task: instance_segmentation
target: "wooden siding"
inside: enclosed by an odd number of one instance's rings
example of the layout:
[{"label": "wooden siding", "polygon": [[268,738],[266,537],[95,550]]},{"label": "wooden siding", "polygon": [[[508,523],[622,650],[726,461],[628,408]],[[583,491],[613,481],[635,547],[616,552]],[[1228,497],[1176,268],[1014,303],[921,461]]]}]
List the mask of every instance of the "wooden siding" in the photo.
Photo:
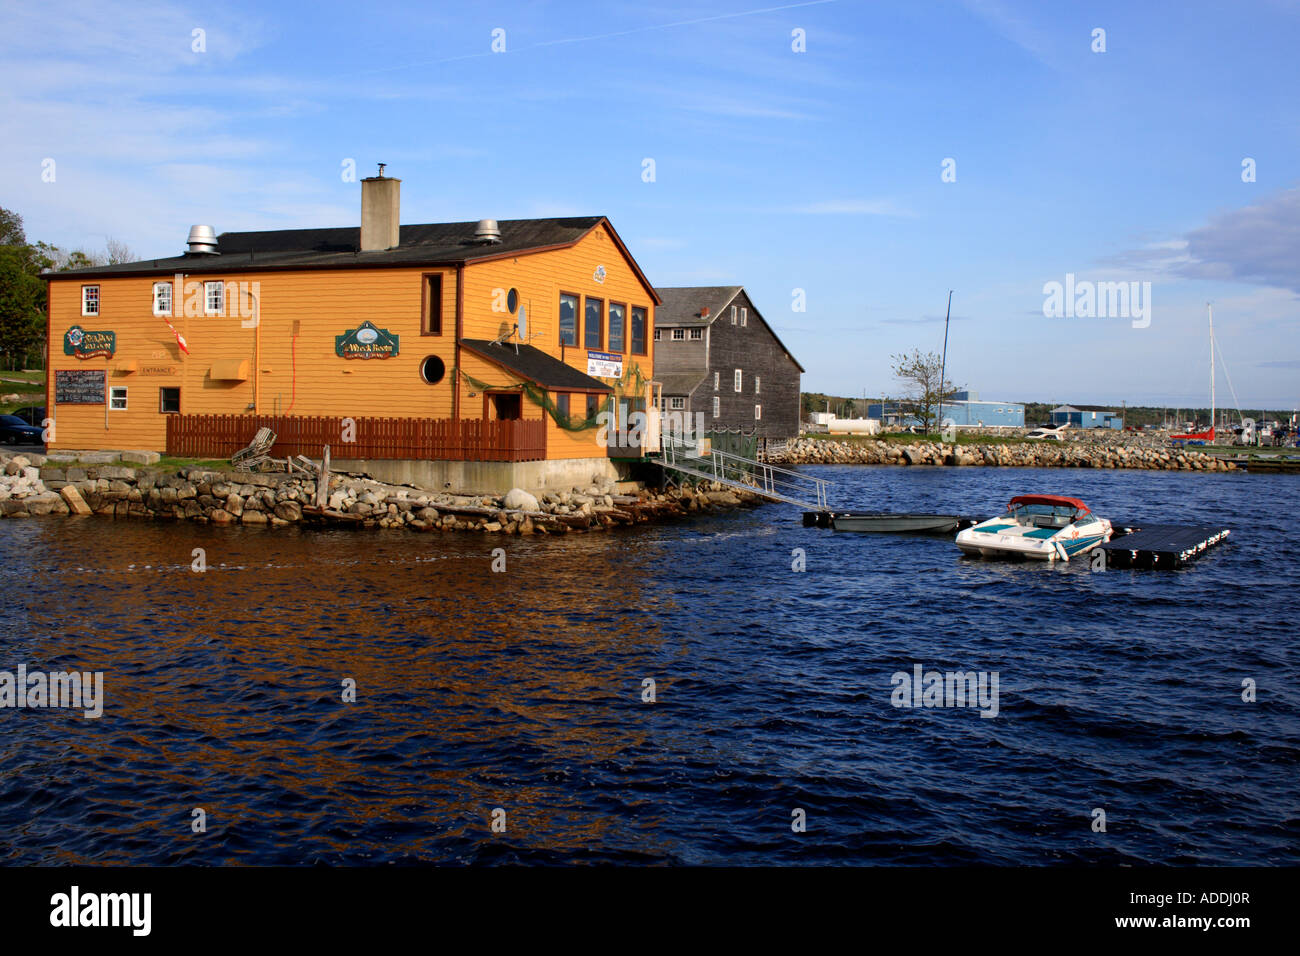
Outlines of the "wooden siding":
[{"label": "wooden siding", "polygon": [[[739,428],[764,438],[783,439],[797,436],[799,430],[801,373],[756,312],[746,293],[742,291],[730,304],[748,309],[747,326],[730,325],[730,306],[716,317],[706,332],[708,361],[707,368],[694,367],[706,376],[687,399],[687,412],[702,412],[706,428],[732,429]],[[661,369],[683,372],[688,369],[672,355],[675,346],[697,346],[701,343],[679,342],[659,341]],[[742,369],[742,391],[734,391],[734,370]],[[711,415],[714,395],[720,398],[720,417]],[[762,405],[762,420],[755,420],[754,407],[757,403]],[[756,394],[754,390],[755,375],[761,378],[761,391]],[[719,388],[713,389],[713,372],[719,372]]]},{"label": "wooden siding", "polygon": [[[646,380],[654,376],[654,299],[603,223],[573,246],[473,263],[463,269],[426,267],[250,272],[192,279],[255,284],[261,324],[245,329],[234,296],[228,296],[227,317],[185,316],[185,294],[174,294],[172,323],[187,341],[191,354],[181,352],[163,317],[152,314],[153,285],[166,277],[50,277],[50,370],[46,404],[56,422],[53,449],[164,449],[171,415],[160,412],[160,387],[180,388],[181,414],[359,418],[478,419],[485,414],[481,392],[457,372],[457,359],[468,376],[495,386],[518,387],[519,378],[455,345],[459,293],[463,338],[493,338],[508,330],[516,317],[494,309],[496,290],[517,289],[528,316],[528,343],[586,373],[587,350],[559,345],[558,314],[560,290],[626,304],[625,375],[635,366]],[[54,403],[55,370],[104,369],[107,387],[127,386],[128,409]],[[523,398],[523,419],[546,422],[547,451],[550,458],[604,457],[594,429],[574,434],[558,428],[542,408]],[[343,359],[335,353],[335,338],[367,321],[400,337],[398,355],[383,359]],[[71,325],[116,332],[117,352],[112,358],[81,359],[63,354],[63,336]],[[423,275],[442,273],[442,335],[422,335]],[[646,355],[630,355],[630,315],[633,305],[647,309]],[[81,315],[81,285],[100,285],[100,315],[92,318]],[[213,380],[214,366],[247,361],[248,379],[241,381]],[[421,363],[434,354],[443,360],[446,376],[433,386],[421,377]],[[458,274],[463,274],[465,289],[457,289]],[[603,283],[594,276],[603,265]]]},{"label": "wooden siding", "polygon": [[[241,316],[185,316],[175,302],[171,322],[186,339],[191,354],[182,353],[163,318],[152,313],[153,277],[56,279],[49,282],[51,353],[47,405],[56,420],[56,448],[161,449],[165,442],[167,416],[159,413],[159,387],[180,387],[182,413],[241,413],[251,410],[256,394],[258,413],[354,416],[412,416],[442,418],[451,417],[451,375],[436,387],[424,383],[419,368],[426,355],[438,354],[450,370],[454,363],[453,335],[421,336],[421,270],[367,270],[252,273],[222,277],[232,282],[258,283],[260,327],[243,328]],[[56,406],[53,401],[55,369],[105,369],[108,386],[127,386],[128,410],[107,410],[105,406]],[[399,355],[385,359],[342,359],[335,354],[335,338],[366,320],[399,335]],[[112,358],[81,359],[63,354],[63,336],[71,325],[114,330],[118,350]],[[248,360],[249,378],[243,382],[213,381],[210,372],[222,360]],[[99,317],[80,316],[80,285],[97,283],[102,288]],[[455,270],[444,274],[444,331],[454,327]],[[134,361],[138,371],[124,370]]]},{"label": "wooden siding", "polygon": [[[278,436],[270,454],[278,458],[300,455],[320,459],[325,445],[331,446],[331,457],[361,459],[504,461],[519,462],[546,459],[546,429],[540,420],[463,420],[415,418],[355,418],[348,429],[344,417],[312,416],[204,415],[171,415],[167,417],[166,452],[172,456],[225,459],[247,446],[260,427],[270,427]],[[343,440],[351,432],[354,441]]]},{"label": "wooden siding", "polygon": [[[587,353],[580,333],[578,347],[561,347],[559,337],[559,298],[562,291],[599,299],[604,301],[603,351],[608,351],[608,305],[610,300],[627,306],[624,352],[625,371],[634,362],[648,379],[654,366],[653,317],[654,300],[603,225],[598,226],[572,247],[468,264],[465,270],[465,308],[463,336],[467,338],[494,339],[510,330],[517,318],[505,312],[493,311],[493,305],[502,298],[495,290],[518,289],[520,304],[527,309],[527,343],[586,373]],[[630,354],[631,307],[644,307],[647,311],[646,355]],[[602,283],[594,278],[598,266],[606,270]],[[579,326],[582,320],[582,305],[579,301]],[[612,379],[601,379],[611,386],[617,383]]]}]

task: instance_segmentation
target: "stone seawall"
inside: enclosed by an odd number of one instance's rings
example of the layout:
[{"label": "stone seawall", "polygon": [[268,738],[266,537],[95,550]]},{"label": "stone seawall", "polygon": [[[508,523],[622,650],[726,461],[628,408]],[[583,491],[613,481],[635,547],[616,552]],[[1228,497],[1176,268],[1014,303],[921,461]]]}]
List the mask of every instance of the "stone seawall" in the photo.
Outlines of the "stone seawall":
[{"label": "stone seawall", "polygon": [[710,483],[695,489],[674,489],[665,493],[640,490],[635,494],[618,494],[612,482],[565,492],[548,492],[539,498],[516,488],[505,495],[463,495],[437,494],[405,486],[390,485],[361,476],[341,474],[330,476],[324,507],[317,507],[317,480],[303,474],[220,471],[194,467],[173,471],[147,466],[88,462],[50,462],[43,455],[0,452],[0,517],[11,518],[77,514],[274,527],[310,523],[408,529],[427,532],[465,530],[524,535],[591,531],[759,503],[758,497]]},{"label": "stone seawall", "polygon": [[1106,468],[1219,472],[1235,470],[1235,465],[1202,452],[1143,444],[1088,441],[1044,441],[1004,444],[967,444],[955,445],[924,441],[906,444],[874,440],[842,441],[815,439],[798,439],[789,442],[783,454],[770,458],[776,464],[848,464]]}]

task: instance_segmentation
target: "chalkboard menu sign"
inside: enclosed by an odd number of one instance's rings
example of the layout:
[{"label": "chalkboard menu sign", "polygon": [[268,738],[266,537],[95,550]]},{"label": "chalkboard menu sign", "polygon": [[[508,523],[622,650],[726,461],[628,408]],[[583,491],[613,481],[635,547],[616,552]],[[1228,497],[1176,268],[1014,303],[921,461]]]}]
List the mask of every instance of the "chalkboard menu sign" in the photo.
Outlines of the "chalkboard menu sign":
[{"label": "chalkboard menu sign", "polygon": [[55,370],[55,404],[105,404],[106,374],[104,370]]}]

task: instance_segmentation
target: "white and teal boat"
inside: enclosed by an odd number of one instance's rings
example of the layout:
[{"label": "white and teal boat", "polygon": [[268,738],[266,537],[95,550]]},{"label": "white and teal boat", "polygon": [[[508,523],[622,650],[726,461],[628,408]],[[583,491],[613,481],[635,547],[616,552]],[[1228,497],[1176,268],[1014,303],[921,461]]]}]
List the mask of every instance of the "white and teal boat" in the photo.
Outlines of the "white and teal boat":
[{"label": "white and teal boat", "polygon": [[1087,504],[1076,498],[1052,495],[1023,495],[1012,498],[1003,515],[979,523],[960,532],[956,538],[957,545],[965,554],[986,557],[1017,557],[1049,561],[1068,561],[1073,556],[1084,553],[1109,540],[1112,532],[1110,521],[1093,516]]}]

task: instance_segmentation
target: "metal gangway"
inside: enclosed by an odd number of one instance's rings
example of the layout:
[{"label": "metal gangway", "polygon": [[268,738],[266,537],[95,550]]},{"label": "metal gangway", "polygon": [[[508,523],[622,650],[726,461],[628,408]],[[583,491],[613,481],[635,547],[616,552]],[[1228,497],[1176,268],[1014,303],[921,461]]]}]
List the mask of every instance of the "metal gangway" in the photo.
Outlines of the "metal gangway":
[{"label": "metal gangway", "polygon": [[756,494],[771,500],[795,505],[809,511],[823,511],[828,509],[827,480],[713,449],[707,440],[693,441],[671,433],[664,433],[657,459],[663,468],[691,477],[712,481],[726,486]]}]

